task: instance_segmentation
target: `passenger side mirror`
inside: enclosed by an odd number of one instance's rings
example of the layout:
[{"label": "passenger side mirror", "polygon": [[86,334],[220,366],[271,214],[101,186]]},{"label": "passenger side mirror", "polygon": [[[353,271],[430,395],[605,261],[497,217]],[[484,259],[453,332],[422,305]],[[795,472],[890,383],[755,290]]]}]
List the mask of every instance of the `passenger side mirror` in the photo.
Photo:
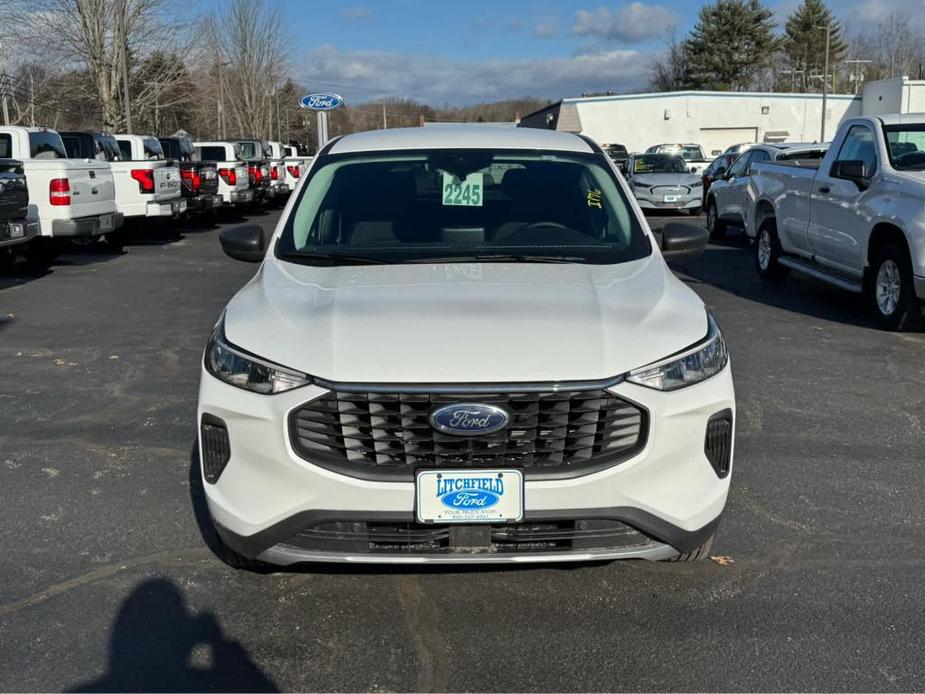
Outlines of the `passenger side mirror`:
[{"label": "passenger side mirror", "polygon": [[258,225],[252,224],[235,227],[222,232],[219,238],[224,252],[232,258],[247,262],[262,262],[266,252],[266,243],[263,229]]},{"label": "passenger side mirror", "polygon": [[855,183],[860,190],[866,190],[869,186],[869,173],[865,162],[861,160],[844,160],[835,162],[831,175],[836,178],[850,180]]},{"label": "passenger side mirror", "polygon": [[668,222],[662,230],[661,248],[663,257],[667,260],[675,260],[699,255],[706,247],[710,233],[704,228],[680,222]]}]

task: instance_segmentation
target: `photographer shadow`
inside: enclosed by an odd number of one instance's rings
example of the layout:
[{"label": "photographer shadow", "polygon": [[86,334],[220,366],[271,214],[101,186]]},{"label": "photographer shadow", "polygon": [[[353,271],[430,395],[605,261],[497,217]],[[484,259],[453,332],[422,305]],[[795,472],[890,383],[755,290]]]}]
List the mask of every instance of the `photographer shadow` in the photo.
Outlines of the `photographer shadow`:
[{"label": "photographer shadow", "polygon": [[234,691],[272,692],[279,691],[274,682],[261,671],[238,642],[227,639],[212,612],[191,613],[181,592],[171,581],[161,578],[145,580],[123,601],[112,630],[109,657],[109,671],[100,679],[80,684],[72,690],[80,692],[115,691],[161,691],[165,692]]}]

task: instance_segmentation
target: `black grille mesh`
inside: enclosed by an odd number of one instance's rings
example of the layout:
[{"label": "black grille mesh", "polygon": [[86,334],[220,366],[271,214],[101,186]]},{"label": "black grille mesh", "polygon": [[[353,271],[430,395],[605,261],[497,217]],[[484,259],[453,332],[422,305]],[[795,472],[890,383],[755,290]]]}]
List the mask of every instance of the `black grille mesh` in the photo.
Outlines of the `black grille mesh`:
[{"label": "black grille mesh", "polygon": [[[645,410],[604,390],[496,394],[354,393],[332,391],[294,411],[290,421],[292,443],[296,451],[307,460],[361,477],[365,474],[410,476],[415,467],[467,468],[513,466],[524,468],[528,476],[570,474],[576,471],[611,464],[636,452],[644,445],[647,421]],[[428,418],[434,409],[449,404],[474,401],[501,407],[511,416],[509,426],[497,432],[481,436],[459,437],[433,429]]]},{"label": "black grille mesh", "polygon": [[711,417],[707,425],[705,440],[705,453],[719,478],[723,478],[727,476],[730,470],[732,447],[732,438],[733,424],[731,411],[726,410]]},{"label": "black grille mesh", "polygon": [[227,428],[224,422],[219,418],[206,414],[202,417],[200,441],[204,476],[207,482],[213,484],[217,482],[230,458],[230,445]]}]

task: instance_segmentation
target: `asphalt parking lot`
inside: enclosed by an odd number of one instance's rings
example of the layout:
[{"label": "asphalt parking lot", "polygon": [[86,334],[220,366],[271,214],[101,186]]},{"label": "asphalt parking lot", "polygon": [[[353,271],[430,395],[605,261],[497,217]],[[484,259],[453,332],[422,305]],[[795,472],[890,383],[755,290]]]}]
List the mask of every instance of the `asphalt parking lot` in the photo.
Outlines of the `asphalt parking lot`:
[{"label": "asphalt parking lot", "polygon": [[[121,256],[89,251],[65,255],[45,273],[0,276],[0,650],[0,690],[597,690],[920,690],[925,688],[925,550],[925,469],[925,334],[889,334],[874,329],[856,299],[810,280],[792,278],[782,287],[765,286],[756,277],[750,252],[735,234],[677,270],[718,316],[732,355],[739,405],[736,463],[729,505],[714,551],[734,563],[618,563],[545,568],[384,571],[330,567],[265,575],[234,572],[213,556],[201,498],[191,480],[199,360],[206,338],[223,305],[256,269],[223,256],[214,228],[191,227],[142,233]],[[270,226],[277,212],[252,218]]]}]

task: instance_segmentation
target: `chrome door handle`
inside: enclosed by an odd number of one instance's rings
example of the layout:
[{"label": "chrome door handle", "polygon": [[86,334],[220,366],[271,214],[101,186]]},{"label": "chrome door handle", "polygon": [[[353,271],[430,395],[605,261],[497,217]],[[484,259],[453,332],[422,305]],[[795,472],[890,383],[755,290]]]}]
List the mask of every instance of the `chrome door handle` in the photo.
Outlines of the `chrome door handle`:
[{"label": "chrome door handle", "polygon": [[826,186],[821,186],[818,188],[818,192],[825,194],[830,193],[830,187]]}]

